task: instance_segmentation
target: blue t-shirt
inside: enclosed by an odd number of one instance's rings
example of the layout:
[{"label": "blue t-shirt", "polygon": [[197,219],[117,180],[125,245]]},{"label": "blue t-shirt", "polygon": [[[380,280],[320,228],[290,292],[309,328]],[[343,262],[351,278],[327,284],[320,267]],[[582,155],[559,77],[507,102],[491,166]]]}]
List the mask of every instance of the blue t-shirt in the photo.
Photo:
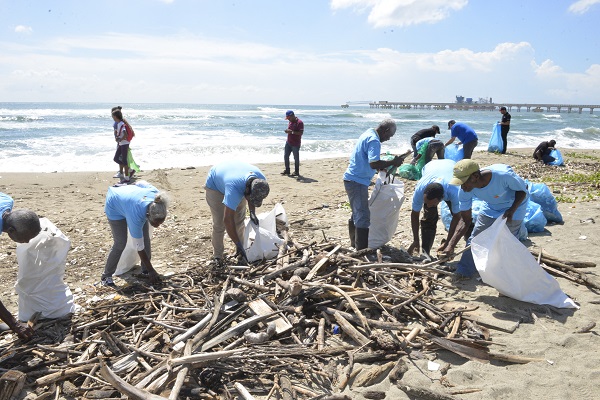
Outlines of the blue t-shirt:
[{"label": "blue t-shirt", "polygon": [[465,144],[478,139],[477,135],[473,129],[464,123],[458,122],[452,126],[451,131],[451,136],[456,137],[460,140],[462,144]]},{"label": "blue t-shirt", "polygon": [[450,185],[449,182],[453,176],[453,169],[455,162],[451,160],[441,159],[443,160],[434,160],[425,165],[422,171],[422,178],[418,181],[413,195],[412,210],[418,212],[423,208],[424,202],[424,192],[427,186],[431,183],[440,183],[444,190],[443,200],[451,203],[451,212],[455,214],[459,213],[459,191],[460,187],[456,185]]},{"label": "blue t-shirt", "polygon": [[370,162],[380,161],[381,145],[380,139],[375,129],[370,128],[362,134],[361,134],[350,158],[349,166],[344,174],[343,179],[349,181],[353,181],[366,186],[369,186],[371,180],[376,171],[370,166]]},{"label": "blue t-shirt", "polygon": [[232,161],[222,162],[212,167],[209,172],[206,180],[205,187],[219,192],[224,195],[223,205],[235,211],[243,198],[246,188],[246,182],[251,176],[255,176],[260,179],[266,179],[264,175],[259,168],[250,164],[240,161]]},{"label": "blue t-shirt", "polygon": [[[109,220],[126,220],[128,228],[133,239],[143,239],[143,227],[147,219],[147,211],[148,205],[152,203],[158,193],[158,189],[153,186],[148,184],[147,186],[143,187],[136,185],[130,185],[118,187],[109,187],[106,198],[105,207],[105,212]],[[137,250],[143,250],[143,241],[142,248]]]},{"label": "blue t-shirt", "polygon": [[0,192],[0,234],[2,233],[3,229],[3,216],[4,212],[12,210],[14,202],[12,198],[6,194]]},{"label": "blue t-shirt", "polygon": [[481,212],[482,214],[491,218],[497,218],[503,215],[505,211],[511,207],[514,201],[516,191],[522,191],[526,193],[526,197],[515,212],[513,216],[513,220],[523,220],[525,216],[529,197],[530,197],[526,182],[512,170],[510,166],[502,164],[495,164],[481,170],[492,170],[492,177],[488,185],[482,188],[474,188],[469,193],[461,189],[459,192],[460,208],[461,211],[466,211],[472,209],[472,202],[475,197],[483,201]]}]

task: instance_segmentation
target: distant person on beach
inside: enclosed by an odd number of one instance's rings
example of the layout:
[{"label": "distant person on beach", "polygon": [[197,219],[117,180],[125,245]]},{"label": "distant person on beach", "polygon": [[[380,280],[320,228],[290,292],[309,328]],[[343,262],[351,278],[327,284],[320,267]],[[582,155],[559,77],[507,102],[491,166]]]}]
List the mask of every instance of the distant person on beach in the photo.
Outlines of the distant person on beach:
[{"label": "distant person on beach", "polygon": [[[294,177],[299,177],[299,167],[300,165],[299,152],[301,145],[301,139],[304,129],[304,123],[298,118],[297,118],[292,110],[288,110],[285,117],[288,121],[288,127],[285,131],[287,138],[284,150],[284,159],[285,169],[282,173],[282,175],[288,175]],[[290,161],[289,159],[292,152],[294,157],[295,167],[294,172],[290,174]]]},{"label": "distant person on beach", "polygon": [[550,141],[544,141],[539,144],[534,151],[533,156],[536,160],[541,161],[545,164],[549,164],[555,161],[555,158],[550,155],[551,151],[555,149],[556,141],[551,139]]},{"label": "distant person on beach", "polygon": [[411,146],[413,150],[413,156],[416,157],[418,152],[416,146],[417,142],[418,142],[422,139],[429,137],[435,138],[436,134],[440,134],[440,129],[438,125],[434,125],[430,128],[422,129],[413,134],[410,141]]},{"label": "distant person on beach", "polygon": [[474,130],[471,127],[464,123],[460,122],[457,123],[455,120],[450,120],[448,123],[448,129],[451,130],[451,137],[445,144],[446,147],[452,143],[457,137],[463,146],[464,155],[463,159],[470,159],[472,155],[474,149],[478,143],[478,137]]},{"label": "distant person on beach", "polygon": [[224,161],[212,167],[209,172],[205,182],[206,199],[212,214],[213,227],[212,231],[213,263],[219,267],[223,266],[224,246],[224,233],[226,232],[235,245],[237,257],[247,264],[246,252],[243,244],[245,228],[246,204],[249,208],[251,221],[257,226],[259,222],[255,213],[255,209],[261,206],[264,199],[268,196],[270,189],[265,176],[258,167],[241,161]]},{"label": "distant person on beach", "polygon": [[117,143],[117,147],[114,160],[119,166],[119,172],[113,176],[116,178],[120,178],[122,182],[129,183],[136,171],[139,171],[139,168],[133,159],[129,145],[128,132],[133,132],[133,129],[127,120],[122,117],[122,106],[112,107],[111,114],[114,122],[113,126],[115,139]]},{"label": "distant person on beach", "polygon": [[152,284],[160,281],[160,277],[151,262],[151,246],[149,230],[149,225],[157,228],[165,221],[167,214],[168,201],[166,195],[147,182],[139,182],[134,185],[129,185],[109,188],[106,196],[105,211],[112,234],[114,243],[108,256],[101,280],[101,285],[114,287],[115,285],[112,277],[116,270],[121,256],[126,246],[129,232],[141,261],[142,276],[147,276]]},{"label": "distant person on beach", "polygon": [[396,124],[392,119],[386,119],[380,123],[376,129],[370,128],[359,137],[349,161],[349,165],[343,176],[345,190],[348,196],[352,213],[348,223],[349,234],[351,246],[360,250],[368,247],[368,242],[370,222],[370,213],[368,203],[368,188],[372,178],[377,171],[392,166],[398,167],[403,163],[405,156],[397,156],[389,161],[380,160],[381,148],[381,143],[387,141],[393,137],[397,129]]},{"label": "distant person on beach", "polygon": [[505,154],[507,149],[507,136],[510,129],[510,126],[511,116],[507,111],[506,106],[505,108],[504,106],[500,108],[500,113],[502,114],[502,118],[500,122],[501,128],[501,135],[503,143],[503,149],[500,154]]},{"label": "distant person on beach", "polygon": [[[12,210],[14,202],[12,198],[4,193],[0,193],[0,234],[5,231],[12,240],[18,243],[27,243],[41,232],[41,227],[38,215],[32,211],[23,209],[21,210]],[[33,330],[27,325],[17,320],[6,308],[0,300],[0,319],[14,332],[23,340],[29,340],[33,335]]]},{"label": "distant person on beach", "polygon": [[[422,249],[423,253],[429,256],[434,242],[439,218],[438,205],[442,200],[446,202],[453,216],[448,234],[446,243],[452,238],[460,220],[459,201],[459,187],[455,185],[450,185],[449,182],[452,178],[453,168],[455,163],[451,160],[435,160],[424,166],[422,178],[417,182],[413,196],[411,218],[411,226],[414,240],[407,250],[411,255],[416,249],[418,253]],[[419,222],[420,210],[424,210],[422,217]],[[419,241],[419,225],[421,229],[421,241]],[[446,245],[442,245],[438,250],[443,251]]]},{"label": "distant person on beach", "polygon": [[[453,178],[448,182],[452,185],[460,185],[459,198],[459,205],[462,223],[445,247],[444,252],[448,254],[453,253],[455,246],[472,222],[472,204],[474,197],[483,201],[483,205],[479,213],[472,232],[467,242],[468,246],[472,239],[493,224],[498,217],[507,219],[506,225],[515,237],[519,237],[521,226],[526,213],[529,194],[526,182],[512,170],[510,166],[502,164],[497,164],[481,169],[475,161],[469,160],[461,160],[455,164],[453,171]],[[477,273],[471,250],[464,252],[458,264],[456,272],[458,278],[469,277]]]}]

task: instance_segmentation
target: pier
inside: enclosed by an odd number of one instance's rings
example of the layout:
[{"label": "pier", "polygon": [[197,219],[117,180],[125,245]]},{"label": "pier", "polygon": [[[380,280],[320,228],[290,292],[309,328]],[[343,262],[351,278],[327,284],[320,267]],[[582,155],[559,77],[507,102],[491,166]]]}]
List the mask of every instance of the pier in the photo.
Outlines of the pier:
[{"label": "pier", "polygon": [[[502,106],[506,107],[509,112],[515,109],[518,113],[522,110],[529,112],[561,112],[565,111],[569,113],[577,111],[580,115],[584,110],[588,110],[592,115],[595,108],[600,110],[600,104],[596,105],[566,104],[546,104],[512,103],[503,103],[499,104],[491,103],[458,103],[422,102],[403,102],[377,101],[368,103],[370,108],[393,109],[423,109],[444,110],[448,109],[453,110],[482,110],[489,111],[498,110]],[[347,107],[351,104],[356,104],[359,102],[348,102],[341,107]]]}]

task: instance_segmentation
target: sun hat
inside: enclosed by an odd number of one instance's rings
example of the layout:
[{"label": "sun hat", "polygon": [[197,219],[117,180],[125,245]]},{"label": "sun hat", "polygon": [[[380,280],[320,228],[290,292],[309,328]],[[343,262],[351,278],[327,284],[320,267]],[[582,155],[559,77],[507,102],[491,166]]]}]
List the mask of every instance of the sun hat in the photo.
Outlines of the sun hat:
[{"label": "sun hat", "polygon": [[269,185],[266,180],[262,179],[254,179],[251,184],[250,190],[250,194],[248,196],[248,201],[256,207],[260,207],[264,198],[266,198],[269,193],[270,189]]},{"label": "sun hat", "polygon": [[453,170],[453,178],[449,182],[449,184],[456,185],[460,185],[464,184],[473,173],[479,171],[479,164],[474,161],[470,159],[463,159],[456,163]]}]

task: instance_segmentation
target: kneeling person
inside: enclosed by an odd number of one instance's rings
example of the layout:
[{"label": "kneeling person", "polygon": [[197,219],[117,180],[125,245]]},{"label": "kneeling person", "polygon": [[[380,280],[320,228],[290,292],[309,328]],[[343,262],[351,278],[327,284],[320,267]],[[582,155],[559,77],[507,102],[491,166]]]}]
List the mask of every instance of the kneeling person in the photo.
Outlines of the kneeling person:
[{"label": "kneeling person", "polygon": [[535,150],[533,156],[536,160],[541,161],[545,164],[549,164],[556,160],[550,155],[551,151],[555,149],[556,142],[554,139],[549,141],[544,141],[539,144]]}]

